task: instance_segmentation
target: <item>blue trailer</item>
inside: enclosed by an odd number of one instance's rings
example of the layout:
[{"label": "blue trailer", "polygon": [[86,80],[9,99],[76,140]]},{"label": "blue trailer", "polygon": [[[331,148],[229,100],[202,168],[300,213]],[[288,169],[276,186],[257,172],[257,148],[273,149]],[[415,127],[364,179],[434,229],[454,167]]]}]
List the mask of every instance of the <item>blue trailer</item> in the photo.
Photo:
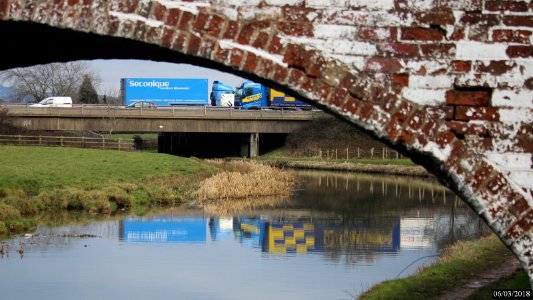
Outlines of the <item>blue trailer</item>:
[{"label": "blue trailer", "polygon": [[264,107],[277,108],[311,109],[312,106],[304,102],[277,90],[265,86],[261,84],[250,81],[245,81],[236,89],[235,96],[235,105],[239,106],[243,109],[259,109]]},{"label": "blue trailer", "polygon": [[154,103],[158,106],[185,105],[209,105],[208,89],[208,79],[198,79],[158,78],[123,78],[121,81],[121,96],[123,105],[129,105],[137,101],[149,101]]}]

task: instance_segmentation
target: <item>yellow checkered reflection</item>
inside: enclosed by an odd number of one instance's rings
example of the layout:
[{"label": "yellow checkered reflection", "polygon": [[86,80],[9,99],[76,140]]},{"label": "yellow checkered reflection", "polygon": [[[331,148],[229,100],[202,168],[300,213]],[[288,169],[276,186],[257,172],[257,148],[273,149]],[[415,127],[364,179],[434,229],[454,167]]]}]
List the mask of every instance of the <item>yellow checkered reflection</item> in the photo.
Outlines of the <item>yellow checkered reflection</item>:
[{"label": "yellow checkered reflection", "polygon": [[313,223],[283,224],[279,224],[271,223],[268,230],[269,241],[268,244],[270,253],[286,253],[288,252],[305,253],[310,250],[313,250],[315,246],[314,227]]}]

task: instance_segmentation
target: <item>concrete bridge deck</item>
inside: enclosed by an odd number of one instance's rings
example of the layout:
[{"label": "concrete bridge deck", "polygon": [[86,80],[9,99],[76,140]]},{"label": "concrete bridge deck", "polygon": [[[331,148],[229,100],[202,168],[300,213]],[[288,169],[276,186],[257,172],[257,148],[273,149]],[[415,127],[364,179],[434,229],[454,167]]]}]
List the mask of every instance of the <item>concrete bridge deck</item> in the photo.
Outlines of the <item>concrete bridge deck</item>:
[{"label": "concrete bridge deck", "polygon": [[73,107],[31,107],[24,105],[6,105],[9,116],[13,124],[30,130],[79,130],[102,131],[147,132],[196,132],[219,133],[288,133],[299,127],[307,121],[326,116],[324,112],[317,110],[303,111],[282,109],[244,110],[204,106],[200,107],[163,107],[155,109],[135,109],[112,106],[78,105]]}]

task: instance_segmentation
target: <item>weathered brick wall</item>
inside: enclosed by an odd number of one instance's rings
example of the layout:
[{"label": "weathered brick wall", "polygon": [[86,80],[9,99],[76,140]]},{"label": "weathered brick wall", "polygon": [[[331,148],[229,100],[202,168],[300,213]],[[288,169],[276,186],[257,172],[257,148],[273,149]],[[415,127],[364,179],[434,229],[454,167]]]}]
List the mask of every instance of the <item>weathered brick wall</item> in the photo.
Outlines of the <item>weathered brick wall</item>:
[{"label": "weathered brick wall", "polygon": [[128,0],[123,1],[51,0],[30,1],[0,0],[0,20],[16,20],[42,23],[57,27],[137,40],[167,48],[232,68],[299,94],[372,133],[389,144],[406,151],[418,162],[437,174],[443,182],[453,188],[484,218],[521,260],[522,265],[533,279],[533,170],[533,3],[529,0],[255,0],[168,1]]}]

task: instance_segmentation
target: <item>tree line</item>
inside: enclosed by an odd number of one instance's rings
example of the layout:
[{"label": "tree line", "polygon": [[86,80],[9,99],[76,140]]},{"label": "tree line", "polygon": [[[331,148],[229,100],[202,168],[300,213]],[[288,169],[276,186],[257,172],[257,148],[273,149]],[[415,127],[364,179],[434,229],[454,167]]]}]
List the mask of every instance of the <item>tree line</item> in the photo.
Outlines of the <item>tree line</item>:
[{"label": "tree line", "polygon": [[16,68],[0,72],[0,79],[11,83],[14,91],[12,96],[14,101],[19,102],[37,102],[47,97],[54,96],[70,96],[75,103],[97,104],[102,103],[116,104],[118,100],[118,96],[115,91],[110,94],[98,95],[95,86],[100,85],[100,80],[99,76],[90,70],[88,63],[80,61],[63,63],[53,63],[22,68]]}]

